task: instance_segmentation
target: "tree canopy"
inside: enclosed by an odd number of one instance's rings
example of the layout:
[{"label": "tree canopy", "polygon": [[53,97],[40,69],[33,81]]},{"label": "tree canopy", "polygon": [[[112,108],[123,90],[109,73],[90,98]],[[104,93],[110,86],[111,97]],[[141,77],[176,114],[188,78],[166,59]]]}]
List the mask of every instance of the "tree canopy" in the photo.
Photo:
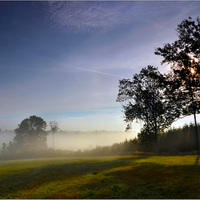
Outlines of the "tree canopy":
[{"label": "tree canopy", "polygon": [[15,134],[14,141],[13,141],[15,145],[17,151],[36,150],[46,149],[47,148],[46,139],[47,134],[45,130],[47,126],[45,121],[40,117],[33,115],[28,118],[24,119],[18,126],[19,127],[15,129]]},{"label": "tree canopy", "polygon": [[200,20],[198,17],[194,22],[191,17],[190,17],[179,24],[176,30],[178,34],[178,40],[171,44],[168,43],[163,46],[165,47],[155,49],[155,54],[163,57],[161,64],[166,63],[171,64],[171,69],[170,74],[168,74],[169,81],[167,82],[166,86],[168,89],[168,96],[176,103],[179,108],[180,112],[182,116],[187,116],[193,114],[196,127],[197,147],[200,152],[198,142],[199,138],[198,135],[196,118],[196,114],[200,113],[200,51]]},{"label": "tree canopy", "polygon": [[153,144],[157,143],[158,134],[164,130],[165,128],[169,127],[174,120],[176,115],[172,106],[168,104],[168,102],[164,100],[163,88],[164,76],[162,76],[160,72],[154,67],[149,65],[148,67],[141,70],[139,74],[134,74],[132,81],[129,79],[124,79],[119,81],[119,91],[117,99],[117,102],[121,102],[123,106],[125,116],[125,121],[127,124],[127,129],[131,128],[131,124],[135,119],[136,121],[141,120],[143,123],[143,128],[139,136],[144,144],[148,144],[152,147]]},{"label": "tree canopy", "polygon": [[199,99],[200,95],[200,20],[199,18],[195,21],[190,18],[185,20],[180,24],[176,30],[178,34],[178,39],[174,43],[170,44],[169,43],[165,44],[163,48],[157,48],[154,53],[163,57],[161,64],[166,63],[171,64],[171,73],[170,71],[171,80],[167,85],[171,85],[171,90],[169,90],[172,94],[179,93],[175,96],[174,100],[180,99],[184,109],[182,109],[182,115],[188,115],[195,114],[200,112],[200,103]]}]

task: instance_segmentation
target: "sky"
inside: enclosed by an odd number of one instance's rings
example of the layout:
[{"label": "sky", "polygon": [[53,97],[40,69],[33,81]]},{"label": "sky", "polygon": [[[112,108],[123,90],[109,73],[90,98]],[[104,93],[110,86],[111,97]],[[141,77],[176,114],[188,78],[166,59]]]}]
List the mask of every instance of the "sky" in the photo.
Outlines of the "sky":
[{"label": "sky", "polygon": [[[178,38],[175,30],[182,21],[190,16],[195,19],[200,15],[200,1],[129,1],[125,2],[119,1],[55,1],[46,1],[40,2],[22,1],[6,2],[0,1],[0,109],[0,130],[13,130],[26,118],[33,115],[41,117],[49,124],[50,121],[57,121],[61,130],[84,131],[102,130],[115,131],[125,130],[126,126],[123,116],[122,105],[116,101],[118,90],[119,80],[126,78],[132,78],[134,73],[139,73],[141,69],[150,65],[157,67],[161,73],[168,71],[169,66],[160,64],[162,58],[154,54],[155,48],[161,47],[166,43],[172,43]],[[175,126],[194,121],[192,116],[175,122]],[[132,128],[136,131],[140,130],[141,124],[133,123]]]}]

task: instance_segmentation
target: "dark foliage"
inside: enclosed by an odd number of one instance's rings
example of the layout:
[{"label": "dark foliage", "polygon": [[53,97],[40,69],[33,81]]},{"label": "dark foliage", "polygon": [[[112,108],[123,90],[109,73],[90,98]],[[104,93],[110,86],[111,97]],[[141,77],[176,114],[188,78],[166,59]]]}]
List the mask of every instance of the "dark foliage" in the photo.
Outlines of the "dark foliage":
[{"label": "dark foliage", "polygon": [[181,115],[186,116],[193,114],[196,128],[196,145],[200,154],[200,147],[198,143],[199,139],[196,118],[196,114],[200,113],[200,51],[200,19],[198,18],[194,22],[191,17],[181,22],[176,30],[178,34],[178,40],[171,44],[165,44],[163,48],[157,48],[154,53],[163,57],[162,63],[160,64],[166,63],[171,64],[171,71],[168,75],[169,80],[166,85],[166,88],[168,88],[168,96],[171,101],[175,102],[179,108]]},{"label": "dark foliage", "polygon": [[138,136],[142,144],[146,145],[150,149],[152,149],[153,145],[157,143],[158,135],[166,128],[170,126],[177,117],[177,113],[174,109],[173,103],[166,101],[163,90],[164,90],[165,86],[163,83],[165,82],[165,78],[154,66],[149,66],[141,70],[139,74],[134,74],[132,81],[127,79],[120,80],[119,91],[117,101],[122,103],[124,111],[125,116],[125,120],[127,124],[127,129],[131,128],[131,124],[135,119],[136,121],[141,120],[143,123],[143,127],[141,131]]},{"label": "dark foliage", "polygon": [[38,150],[45,149],[47,148],[46,139],[47,134],[45,130],[47,125],[46,126],[46,122],[40,117],[35,116],[33,115],[28,118],[24,119],[18,126],[19,127],[15,129],[15,136],[13,142],[14,147],[15,145],[15,150],[21,152],[21,151]]},{"label": "dark foliage", "polygon": [[[159,153],[167,152],[171,154],[176,154],[179,152],[185,152],[187,153],[195,151],[197,152],[196,143],[196,128],[194,124],[186,125],[186,124],[181,128],[176,128],[170,129],[164,133],[160,136],[157,148]],[[200,124],[198,124],[198,129],[200,132]]]}]

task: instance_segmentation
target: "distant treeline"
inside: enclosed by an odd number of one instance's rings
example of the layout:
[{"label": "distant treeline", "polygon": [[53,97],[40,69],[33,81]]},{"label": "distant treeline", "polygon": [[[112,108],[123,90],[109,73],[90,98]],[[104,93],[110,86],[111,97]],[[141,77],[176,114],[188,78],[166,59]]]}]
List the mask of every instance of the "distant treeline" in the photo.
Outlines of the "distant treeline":
[{"label": "distant treeline", "polygon": [[[188,125],[186,124],[182,127],[176,128],[172,128],[159,135],[156,149],[153,149],[153,152],[158,154],[167,155],[188,154],[198,153],[197,152],[196,145],[196,137],[195,126],[194,124],[190,124]],[[90,150],[86,150],[81,153],[84,155],[94,156],[105,155],[121,155],[125,154],[144,153],[150,152],[150,150],[144,145],[140,145],[140,142],[138,138],[137,138],[129,140],[125,140],[125,141],[120,143],[116,143],[110,146],[101,147],[99,146],[94,149]],[[198,124],[198,131],[200,134],[200,124]]]},{"label": "distant treeline", "polygon": [[[106,156],[123,155],[140,154],[145,153],[143,154],[151,153],[148,148],[143,145],[139,145],[139,142],[137,138],[134,139],[126,140],[120,143],[116,143],[110,146],[97,146],[96,148],[89,150],[79,150],[75,151],[63,150],[57,150],[49,149],[38,151],[30,151],[19,153],[14,153],[4,152],[3,153],[4,149],[2,149],[2,153],[0,157],[1,160],[14,159],[34,158],[57,157],[69,157],[92,156]],[[197,149],[195,149],[196,140],[195,135],[195,126],[192,124],[188,125],[184,125],[183,127],[170,129],[159,136],[156,152],[161,155],[177,155],[192,154],[197,153]],[[198,129],[200,133],[200,124],[198,124]]]},{"label": "distant treeline", "polygon": [[[191,124],[188,125],[186,124],[182,127],[170,129],[162,134],[159,138],[158,145],[157,147],[158,153],[164,153],[177,154],[180,152],[187,153],[197,151],[196,146],[197,148],[196,133],[196,129],[195,125],[191,123]],[[198,129],[198,133],[200,133],[200,124],[198,124],[197,127]]]}]

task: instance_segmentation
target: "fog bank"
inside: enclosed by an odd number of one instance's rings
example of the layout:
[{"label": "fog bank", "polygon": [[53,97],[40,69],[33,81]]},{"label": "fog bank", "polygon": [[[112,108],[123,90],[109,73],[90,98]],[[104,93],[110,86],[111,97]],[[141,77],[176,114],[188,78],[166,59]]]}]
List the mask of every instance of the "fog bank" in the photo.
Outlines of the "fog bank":
[{"label": "fog bank", "polygon": [[[81,149],[81,150],[94,148],[97,146],[107,146],[116,143],[124,142],[126,138],[128,140],[135,137],[136,136],[136,132],[132,131],[133,132],[115,132],[99,131],[95,131],[93,132],[59,132],[54,134],[54,147],[55,149],[70,150],[77,150]],[[10,141],[12,141],[16,133],[12,132],[0,132],[0,150],[4,141],[7,145]],[[53,134],[49,131],[47,138],[47,144],[48,148],[53,148]]]}]

